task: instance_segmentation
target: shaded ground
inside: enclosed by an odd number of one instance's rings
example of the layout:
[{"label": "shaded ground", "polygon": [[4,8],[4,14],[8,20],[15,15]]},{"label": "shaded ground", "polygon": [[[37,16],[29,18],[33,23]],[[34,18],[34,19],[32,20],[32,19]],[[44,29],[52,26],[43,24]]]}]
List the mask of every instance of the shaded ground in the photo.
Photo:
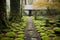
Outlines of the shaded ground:
[{"label": "shaded ground", "polygon": [[32,17],[28,17],[27,24],[27,26],[25,30],[25,36],[24,40],[41,40],[40,37],[39,33],[36,31],[35,26],[32,20]]}]

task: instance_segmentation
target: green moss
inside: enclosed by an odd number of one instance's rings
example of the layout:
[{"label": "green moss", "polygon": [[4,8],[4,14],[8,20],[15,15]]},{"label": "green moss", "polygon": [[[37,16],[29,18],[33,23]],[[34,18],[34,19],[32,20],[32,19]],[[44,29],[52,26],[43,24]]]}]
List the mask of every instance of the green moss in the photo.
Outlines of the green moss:
[{"label": "green moss", "polygon": [[4,36],[2,35],[4,34],[0,34],[0,37]]},{"label": "green moss", "polygon": [[47,28],[46,27],[42,27],[39,29],[43,30],[47,30]]},{"label": "green moss", "polygon": [[8,32],[7,31],[6,36],[13,37],[16,35],[14,32]]},{"label": "green moss", "polygon": [[42,36],[42,40],[49,40],[51,39],[47,36]]},{"label": "green moss", "polygon": [[47,34],[45,33],[40,33],[40,36],[47,36]]},{"label": "green moss", "polygon": [[16,32],[20,30],[13,29],[13,32]]},{"label": "green moss", "polygon": [[37,26],[35,27],[40,29],[40,26]]},{"label": "green moss", "polygon": [[47,30],[45,33],[49,35],[50,34],[54,33],[54,31],[52,30]]},{"label": "green moss", "polygon": [[48,21],[51,23],[52,23],[56,22],[53,20]]},{"label": "green moss", "polygon": [[55,36],[57,35],[53,34],[49,34],[48,36],[56,37]]},{"label": "green moss", "polygon": [[21,25],[17,23],[13,23],[10,25],[14,26],[18,26],[19,27]]},{"label": "green moss", "polygon": [[25,34],[23,33],[25,32],[22,31],[18,32],[18,34]]},{"label": "green moss", "polygon": [[12,40],[8,37],[2,37],[1,40]]},{"label": "green moss", "polygon": [[5,29],[2,31],[8,32],[12,30],[9,29]]},{"label": "green moss", "polygon": [[25,40],[22,38],[15,38],[15,40]]},{"label": "green moss", "polygon": [[56,27],[52,30],[60,32],[60,28],[58,27]]},{"label": "green moss", "polygon": [[23,38],[24,38],[24,34],[19,34],[18,37]]},{"label": "green moss", "polygon": [[27,25],[24,23],[23,26],[24,27]]},{"label": "green moss", "polygon": [[23,26],[19,28],[23,29],[26,27]]},{"label": "green moss", "polygon": [[39,30],[38,32],[42,33],[46,32],[44,30]]},{"label": "green moss", "polygon": [[56,36],[56,38],[55,36],[53,40],[60,40],[60,37],[58,36]]},{"label": "green moss", "polygon": [[25,30],[21,28],[18,30],[23,31]]}]

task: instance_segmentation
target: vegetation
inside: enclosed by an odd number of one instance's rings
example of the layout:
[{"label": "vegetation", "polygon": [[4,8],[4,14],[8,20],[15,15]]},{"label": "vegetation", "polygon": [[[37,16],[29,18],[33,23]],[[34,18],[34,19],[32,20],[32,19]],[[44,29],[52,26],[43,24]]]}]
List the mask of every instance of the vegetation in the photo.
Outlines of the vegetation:
[{"label": "vegetation", "polygon": [[27,18],[28,17],[24,16],[22,18],[23,21],[20,23],[11,23],[10,27],[9,25],[10,29],[7,29],[3,30],[7,33],[2,33],[0,34],[1,40],[11,40],[12,37],[14,39],[15,37],[15,40],[24,40],[24,32],[26,25]]},{"label": "vegetation", "polygon": [[[0,3],[0,39],[3,40],[24,40],[25,34],[25,29],[27,25],[25,24],[27,24],[27,20],[28,16],[27,15],[27,11],[26,13],[24,9],[23,9],[25,4],[23,2],[25,1],[18,0],[10,0],[10,3],[8,7],[8,4],[6,2],[8,1],[6,0],[1,0]],[[35,29],[33,28],[28,28],[31,30],[36,30],[39,34],[39,36],[40,36],[42,40],[52,40],[50,39],[55,40],[59,40],[60,38],[60,0],[53,0],[49,1],[45,0],[37,0],[33,2],[32,6],[36,8],[44,7],[48,9],[44,10],[46,9],[41,10],[40,8],[40,11],[36,11],[38,10],[35,11],[35,10],[30,13],[32,13],[32,19],[35,26]],[[36,35],[32,35],[34,34],[29,32],[28,36],[29,34],[32,38],[33,37]],[[19,2],[21,1],[21,3]],[[9,8],[10,8],[10,9],[9,10]],[[31,10],[30,9],[30,11],[31,11]]]},{"label": "vegetation", "polygon": [[[60,36],[60,29],[59,31],[60,27],[57,26],[57,28],[55,24],[58,22],[56,21],[51,21],[50,19],[48,23],[48,20],[46,24],[46,19],[44,20],[34,20],[34,19],[33,17],[33,21],[36,27],[36,30],[39,32],[42,39],[43,40],[50,40],[51,37],[55,40],[55,37],[59,36],[60,38],[59,34]],[[46,26],[44,25],[48,25],[49,24],[51,26]],[[53,27],[52,29],[51,27],[52,25]],[[57,38],[56,40],[58,40]],[[55,25],[53,25],[53,24],[54,24]]]}]

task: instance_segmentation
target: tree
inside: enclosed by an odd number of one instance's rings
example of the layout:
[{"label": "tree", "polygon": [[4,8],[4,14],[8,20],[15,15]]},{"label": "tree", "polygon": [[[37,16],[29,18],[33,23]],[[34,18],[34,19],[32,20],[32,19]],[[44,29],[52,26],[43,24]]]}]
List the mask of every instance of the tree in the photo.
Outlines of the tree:
[{"label": "tree", "polygon": [[47,13],[49,17],[53,18],[55,14],[56,13],[53,13],[54,10],[59,9],[60,5],[60,2],[59,1],[55,2],[57,1],[50,1],[52,2],[45,0],[40,1],[42,0],[37,0],[32,4],[34,8],[35,7],[38,8],[42,7],[46,7],[47,9]]},{"label": "tree", "polygon": [[20,0],[10,0],[10,9],[11,7],[10,13],[10,17],[9,21],[17,22],[21,20],[20,15]]},{"label": "tree", "polygon": [[8,25],[6,18],[7,18],[6,15],[6,0],[1,0],[0,3],[0,32],[1,32],[5,29],[9,28]]},{"label": "tree", "polygon": [[47,1],[49,2],[45,1],[37,0],[39,1],[35,1],[32,5],[35,7],[44,7],[42,6],[47,7],[56,6],[60,6],[60,3],[58,2],[51,2]]}]

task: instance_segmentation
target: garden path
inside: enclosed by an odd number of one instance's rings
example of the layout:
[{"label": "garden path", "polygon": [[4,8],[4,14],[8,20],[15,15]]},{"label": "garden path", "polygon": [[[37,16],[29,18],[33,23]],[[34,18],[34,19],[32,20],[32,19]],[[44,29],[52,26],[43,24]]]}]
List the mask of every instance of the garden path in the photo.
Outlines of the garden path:
[{"label": "garden path", "polygon": [[25,30],[25,35],[24,40],[41,40],[39,33],[36,31],[35,26],[32,20],[32,17],[30,17],[32,16],[28,17],[27,24],[27,26]]}]

